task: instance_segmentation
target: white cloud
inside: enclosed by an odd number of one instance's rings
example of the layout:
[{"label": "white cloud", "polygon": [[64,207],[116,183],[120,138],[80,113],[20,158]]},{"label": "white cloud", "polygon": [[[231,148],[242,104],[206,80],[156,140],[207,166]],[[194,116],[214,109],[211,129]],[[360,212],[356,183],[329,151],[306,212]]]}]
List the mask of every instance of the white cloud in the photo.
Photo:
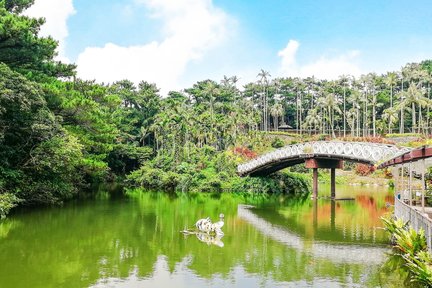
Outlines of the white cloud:
[{"label": "white cloud", "polygon": [[57,49],[58,53],[57,59],[65,62],[69,62],[65,54],[66,39],[68,35],[67,19],[76,12],[74,9],[72,0],[36,0],[34,4],[23,13],[31,17],[44,17],[46,20],[45,24],[41,27],[40,36],[52,36],[55,40],[59,41],[59,45]]},{"label": "white cloud", "polygon": [[135,82],[142,80],[155,82],[165,94],[168,90],[181,88],[179,81],[187,66],[191,61],[200,59],[208,50],[222,43],[227,37],[230,20],[227,14],[213,5],[211,0],[135,0],[136,5],[144,4],[149,9],[151,17],[161,20],[163,24],[163,40],[140,45],[124,47],[109,42],[104,47],[87,47],[77,58],[78,70],[78,75],[83,78],[107,82],[111,82],[127,78]]},{"label": "white cloud", "polygon": [[357,76],[362,75],[361,70],[356,62],[360,52],[356,50],[351,51],[334,57],[322,56],[315,61],[302,65],[297,64],[296,57],[300,44],[295,40],[289,40],[287,46],[282,50],[278,52],[278,56],[282,57],[281,62],[280,70],[283,76],[290,77],[300,77],[305,78],[311,76],[321,79],[336,79],[342,74]]},{"label": "white cloud", "polygon": [[289,41],[286,47],[282,50],[278,52],[278,57],[279,55],[282,59],[282,68],[285,69],[289,69],[295,65],[295,59],[297,51],[300,45],[298,41],[294,40],[289,40]]}]

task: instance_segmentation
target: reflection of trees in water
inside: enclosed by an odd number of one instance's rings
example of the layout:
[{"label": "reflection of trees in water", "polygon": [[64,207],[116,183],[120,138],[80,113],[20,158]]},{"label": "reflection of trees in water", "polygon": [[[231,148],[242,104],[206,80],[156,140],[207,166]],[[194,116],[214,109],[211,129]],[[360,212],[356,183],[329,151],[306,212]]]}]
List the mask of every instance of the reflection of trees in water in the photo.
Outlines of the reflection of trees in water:
[{"label": "reflection of trees in water", "polygon": [[[10,282],[15,287],[80,287],[92,285],[102,278],[126,278],[132,273],[136,273],[137,277],[152,277],[158,257],[165,256],[169,273],[173,273],[184,260],[190,258],[187,268],[200,277],[208,279],[217,276],[226,279],[235,267],[242,266],[246,272],[272,278],[278,281],[310,281],[316,277],[335,278],[343,283],[351,281],[360,283],[360,279],[372,277],[373,268],[363,265],[335,264],[330,261],[314,258],[310,255],[286,247],[270,239],[237,217],[237,205],[241,199],[226,195],[216,199],[200,196],[193,199],[181,198],[170,198],[163,194],[136,194],[133,201],[101,201],[57,209],[34,211],[25,215],[17,216],[21,224],[8,232],[7,237],[0,239],[0,261],[9,265],[0,265],[0,287],[8,287]],[[185,239],[179,231],[192,226],[195,220],[206,216],[217,217],[222,211],[225,215],[224,238],[224,249],[211,245],[206,245],[189,237]],[[351,275],[354,280],[347,279],[347,275]]]},{"label": "reflection of trees in water", "polygon": [[363,194],[357,195],[353,201],[341,201],[319,200],[317,202],[309,201],[301,203],[289,203],[284,207],[274,210],[263,209],[257,212],[260,216],[275,223],[282,225],[289,226],[292,231],[311,239],[346,242],[377,243],[387,243],[387,238],[384,232],[379,229],[382,225],[380,217],[389,212],[386,206],[387,200],[389,196],[386,192],[385,193]]}]

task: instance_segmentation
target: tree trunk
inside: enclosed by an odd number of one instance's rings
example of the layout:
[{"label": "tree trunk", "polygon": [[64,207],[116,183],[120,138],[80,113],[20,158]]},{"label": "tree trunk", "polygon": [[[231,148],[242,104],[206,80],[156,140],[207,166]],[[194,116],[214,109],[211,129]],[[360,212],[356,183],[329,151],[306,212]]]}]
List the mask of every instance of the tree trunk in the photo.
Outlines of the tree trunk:
[{"label": "tree trunk", "polygon": [[345,138],[346,136],[346,87],[344,86],[343,103],[343,134]]},{"label": "tree trunk", "polygon": [[390,98],[390,108],[393,108],[393,93],[392,84],[390,88],[391,88],[391,92],[390,90],[391,93]]},{"label": "tree trunk", "polygon": [[422,121],[423,123],[422,119],[421,104],[419,104],[419,108],[418,115],[419,113],[418,120],[418,131],[419,135],[421,133],[421,129],[423,125],[421,124],[423,124]]},{"label": "tree trunk", "polygon": [[416,123],[416,117],[415,113],[416,115],[415,108],[415,104],[413,101],[412,106],[412,132],[415,133]]},{"label": "tree trunk", "polygon": [[[376,110],[375,99],[373,99],[374,102],[372,108],[372,113],[373,115],[372,114],[373,128],[373,137],[376,137]],[[375,94],[373,97],[375,98]]]},{"label": "tree trunk", "polygon": [[403,108],[405,107],[401,106],[401,111],[400,126],[400,133],[403,134],[404,132],[404,110]]}]

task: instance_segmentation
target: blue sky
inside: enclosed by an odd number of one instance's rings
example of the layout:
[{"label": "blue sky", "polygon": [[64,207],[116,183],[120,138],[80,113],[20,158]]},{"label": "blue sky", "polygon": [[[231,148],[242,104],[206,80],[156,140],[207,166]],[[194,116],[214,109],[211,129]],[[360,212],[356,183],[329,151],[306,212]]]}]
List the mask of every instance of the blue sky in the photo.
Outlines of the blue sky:
[{"label": "blue sky", "polygon": [[408,62],[416,62],[432,58],[432,2],[428,0],[403,1],[399,0],[326,1],[306,0],[298,1],[212,0],[36,0],[35,6],[29,9],[28,14],[46,17],[47,22],[41,34],[51,35],[60,41],[59,59],[78,63],[78,76],[103,82],[110,82],[127,78],[136,82],[143,80],[156,83],[164,94],[171,89],[180,89],[188,87],[197,81],[207,79],[219,80],[224,76],[238,75],[244,83],[256,80],[256,75],[261,68],[268,70],[273,77],[286,76],[314,77],[332,79],[342,74],[351,74],[356,76],[370,72],[382,73],[399,69]]}]

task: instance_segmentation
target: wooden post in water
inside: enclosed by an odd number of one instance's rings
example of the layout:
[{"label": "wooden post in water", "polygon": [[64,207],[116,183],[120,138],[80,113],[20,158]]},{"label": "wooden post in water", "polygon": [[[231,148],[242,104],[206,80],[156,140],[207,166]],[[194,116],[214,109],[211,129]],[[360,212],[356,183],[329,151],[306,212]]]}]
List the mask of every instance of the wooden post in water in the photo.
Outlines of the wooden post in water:
[{"label": "wooden post in water", "polygon": [[334,200],[335,198],[335,170],[336,170],[335,168],[331,168],[331,199]]},{"label": "wooden post in water", "polygon": [[331,169],[331,198],[334,199],[335,197],[335,172],[336,168],[342,169],[343,167],[343,161],[341,160],[327,159],[321,159],[311,158],[305,160],[305,167],[309,169],[313,169],[313,198],[317,200],[318,194],[318,168],[322,168]]}]

